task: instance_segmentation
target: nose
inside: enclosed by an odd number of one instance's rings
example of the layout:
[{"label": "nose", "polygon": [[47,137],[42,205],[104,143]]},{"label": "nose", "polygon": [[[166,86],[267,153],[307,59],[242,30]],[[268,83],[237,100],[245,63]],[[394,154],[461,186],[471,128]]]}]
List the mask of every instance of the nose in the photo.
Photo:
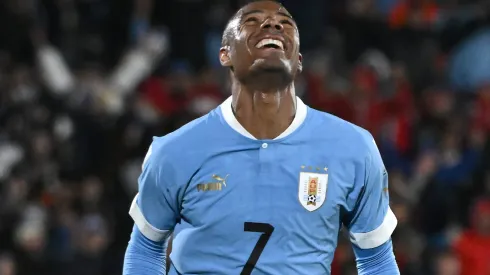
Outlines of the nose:
[{"label": "nose", "polygon": [[270,30],[282,32],[284,27],[283,26],[277,19],[273,18],[269,18],[265,20],[261,26],[262,29],[271,31]]}]

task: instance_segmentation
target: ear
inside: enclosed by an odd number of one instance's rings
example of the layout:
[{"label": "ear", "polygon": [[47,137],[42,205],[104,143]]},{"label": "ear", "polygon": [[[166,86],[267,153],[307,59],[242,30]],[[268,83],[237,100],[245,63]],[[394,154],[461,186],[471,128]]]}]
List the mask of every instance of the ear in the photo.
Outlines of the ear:
[{"label": "ear", "polygon": [[298,72],[300,73],[302,72],[303,66],[302,64],[303,58],[301,53],[299,53],[298,56],[299,60],[298,58]]},{"label": "ear", "polygon": [[229,46],[223,46],[225,47],[221,47],[219,53],[219,57],[221,65],[225,67],[231,67],[232,65],[231,60],[229,54]]}]

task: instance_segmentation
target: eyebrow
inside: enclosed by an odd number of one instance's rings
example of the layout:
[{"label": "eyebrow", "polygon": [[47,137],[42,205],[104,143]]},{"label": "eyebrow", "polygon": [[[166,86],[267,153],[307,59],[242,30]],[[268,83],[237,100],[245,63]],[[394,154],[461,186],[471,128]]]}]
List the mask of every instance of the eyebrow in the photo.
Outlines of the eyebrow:
[{"label": "eyebrow", "polygon": [[[242,17],[249,16],[247,15],[258,13],[264,13],[264,11],[260,10],[249,10],[251,11],[244,12],[242,15]],[[287,13],[281,11],[277,11],[276,14],[286,17],[294,21],[295,23],[295,21],[291,15]]]}]

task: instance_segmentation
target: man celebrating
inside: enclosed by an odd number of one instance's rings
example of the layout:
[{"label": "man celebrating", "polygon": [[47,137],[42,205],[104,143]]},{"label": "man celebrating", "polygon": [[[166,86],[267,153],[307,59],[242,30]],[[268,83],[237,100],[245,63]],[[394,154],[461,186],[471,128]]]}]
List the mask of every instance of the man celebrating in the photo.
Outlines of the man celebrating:
[{"label": "man celebrating", "polygon": [[222,65],[229,68],[232,81],[232,96],[219,107],[208,114],[163,137],[155,138],[144,161],[142,174],[139,179],[139,191],[129,211],[135,225],[125,257],[124,275],[165,274],[165,249],[168,237],[175,229],[169,274],[269,274],[273,275],[306,274],[329,274],[341,224],[349,230],[357,260],[359,274],[393,275],[399,274],[392,248],[391,235],[398,222],[389,207],[387,174],[373,138],[367,131],[331,115],[311,109],[295,96],[294,79],[302,68],[302,58],[299,52],[299,35],[295,21],[282,5],[274,1],[256,1],[241,8],[230,21],[223,35],[223,43],[219,56]]}]

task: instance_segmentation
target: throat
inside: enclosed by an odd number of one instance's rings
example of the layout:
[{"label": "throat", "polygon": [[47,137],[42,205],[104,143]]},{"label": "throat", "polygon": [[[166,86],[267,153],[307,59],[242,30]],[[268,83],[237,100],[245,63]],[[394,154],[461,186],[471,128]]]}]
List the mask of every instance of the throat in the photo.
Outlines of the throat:
[{"label": "throat", "polygon": [[276,93],[256,93],[251,99],[250,103],[244,103],[247,101],[243,100],[234,104],[233,103],[235,116],[240,124],[253,136],[258,139],[274,139],[281,135],[291,124],[294,119],[296,111],[296,104],[295,99],[291,94],[282,96]]}]

